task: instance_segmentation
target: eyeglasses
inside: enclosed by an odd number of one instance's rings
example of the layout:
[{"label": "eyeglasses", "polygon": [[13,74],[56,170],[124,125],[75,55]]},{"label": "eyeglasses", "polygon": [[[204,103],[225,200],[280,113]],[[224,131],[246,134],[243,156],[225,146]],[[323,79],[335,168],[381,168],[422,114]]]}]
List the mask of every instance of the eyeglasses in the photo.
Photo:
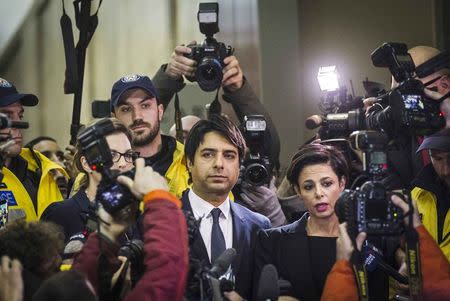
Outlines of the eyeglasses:
[{"label": "eyeglasses", "polygon": [[111,151],[112,161],[115,163],[119,162],[122,156],[124,157],[125,161],[129,163],[133,163],[139,156],[139,152],[130,151],[123,153],[115,151]]}]

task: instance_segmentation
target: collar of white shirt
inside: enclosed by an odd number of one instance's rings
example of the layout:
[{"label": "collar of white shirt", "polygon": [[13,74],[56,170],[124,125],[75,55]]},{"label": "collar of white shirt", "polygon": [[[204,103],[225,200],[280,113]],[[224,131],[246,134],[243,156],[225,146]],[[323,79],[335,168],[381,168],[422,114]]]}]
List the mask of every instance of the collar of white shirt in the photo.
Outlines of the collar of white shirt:
[{"label": "collar of white shirt", "polygon": [[[195,218],[198,219],[201,217],[210,218],[212,209],[216,208],[211,204],[197,195],[191,188],[188,195],[191,207]],[[230,201],[228,196],[227,199],[218,207],[222,213],[220,216],[226,219],[230,218]]]}]

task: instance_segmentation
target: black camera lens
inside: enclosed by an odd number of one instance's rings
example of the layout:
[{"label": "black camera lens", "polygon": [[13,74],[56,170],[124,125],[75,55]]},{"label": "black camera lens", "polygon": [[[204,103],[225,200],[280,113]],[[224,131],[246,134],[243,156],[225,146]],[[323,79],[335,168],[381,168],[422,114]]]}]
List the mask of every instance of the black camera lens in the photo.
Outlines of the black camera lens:
[{"label": "black camera lens", "polygon": [[210,57],[204,57],[201,61],[197,68],[196,75],[196,79],[199,85],[202,90],[208,92],[213,91],[219,88],[221,84],[223,76],[221,63],[216,58]]},{"label": "black camera lens", "polygon": [[266,168],[262,165],[258,163],[253,163],[248,166],[245,171],[245,181],[251,185],[257,186],[261,186],[268,182],[269,176],[269,174]]}]

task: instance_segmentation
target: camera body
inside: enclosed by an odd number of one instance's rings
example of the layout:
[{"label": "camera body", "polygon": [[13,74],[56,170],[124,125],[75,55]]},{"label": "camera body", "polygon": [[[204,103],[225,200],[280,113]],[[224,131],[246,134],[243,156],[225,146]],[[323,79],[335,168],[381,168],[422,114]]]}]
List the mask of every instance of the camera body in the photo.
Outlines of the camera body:
[{"label": "camera body", "polygon": [[[128,188],[116,182],[116,178],[120,175],[117,171],[110,169],[113,165],[111,151],[106,140],[105,136],[114,132],[114,126],[110,119],[106,118],[93,125],[86,128],[79,134],[77,138],[81,146],[82,152],[92,170],[102,173],[102,179],[97,189],[96,200],[100,202],[105,210],[112,215],[116,215],[120,212],[128,216],[130,212],[121,212],[125,208],[129,205],[133,204],[137,207],[138,202]],[[123,174],[134,179],[134,169]]]},{"label": "camera body", "polygon": [[212,36],[219,31],[218,22],[218,3],[199,3],[198,19],[201,32],[206,35],[206,38],[202,44],[198,45],[188,45],[191,49],[191,53],[184,55],[188,58],[195,60],[197,63],[197,67],[194,78],[188,77],[189,81],[197,81],[201,90],[208,92],[216,90],[221,86],[223,75],[222,71],[225,65],[223,61],[226,57],[232,55],[234,51],[232,47],[216,40]]},{"label": "camera body", "polygon": [[392,192],[386,190],[385,186],[379,181],[385,173],[387,166],[387,159],[384,150],[387,145],[388,139],[386,135],[382,133],[374,131],[359,131],[353,133],[350,137],[350,142],[353,148],[363,152],[363,170],[371,178],[355,190],[346,189],[342,192],[335,205],[335,210],[340,222],[347,222],[347,228],[350,236],[354,238],[359,232],[365,232],[370,236],[396,236],[401,234],[404,229],[403,217],[401,212],[390,200]]},{"label": "camera body", "polygon": [[240,175],[241,179],[253,186],[269,185],[272,177],[272,164],[268,156],[264,150],[264,139],[266,128],[266,121],[264,115],[249,115],[244,117],[243,130],[243,134],[247,145],[250,151],[246,155],[241,166]]},{"label": "camera body", "polygon": [[340,223],[347,222],[347,228],[350,236],[354,238],[359,232],[366,232],[368,236],[396,236],[403,233],[404,228],[401,211],[391,202],[390,198],[391,194],[387,191],[382,183],[377,181],[367,181],[359,188],[355,190],[344,189],[336,203],[336,213],[339,219]]}]

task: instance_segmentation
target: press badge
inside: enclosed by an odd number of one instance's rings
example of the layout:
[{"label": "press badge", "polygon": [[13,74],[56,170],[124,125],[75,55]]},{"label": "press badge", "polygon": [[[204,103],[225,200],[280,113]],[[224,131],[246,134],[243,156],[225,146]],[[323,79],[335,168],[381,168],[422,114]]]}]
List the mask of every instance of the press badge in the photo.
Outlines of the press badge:
[{"label": "press badge", "polygon": [[16,206],[18,205],[13,193],[9,190],[3,190],[5,191],[0,191],[0,199],[9,201],[8,202],[8,206]]}]

